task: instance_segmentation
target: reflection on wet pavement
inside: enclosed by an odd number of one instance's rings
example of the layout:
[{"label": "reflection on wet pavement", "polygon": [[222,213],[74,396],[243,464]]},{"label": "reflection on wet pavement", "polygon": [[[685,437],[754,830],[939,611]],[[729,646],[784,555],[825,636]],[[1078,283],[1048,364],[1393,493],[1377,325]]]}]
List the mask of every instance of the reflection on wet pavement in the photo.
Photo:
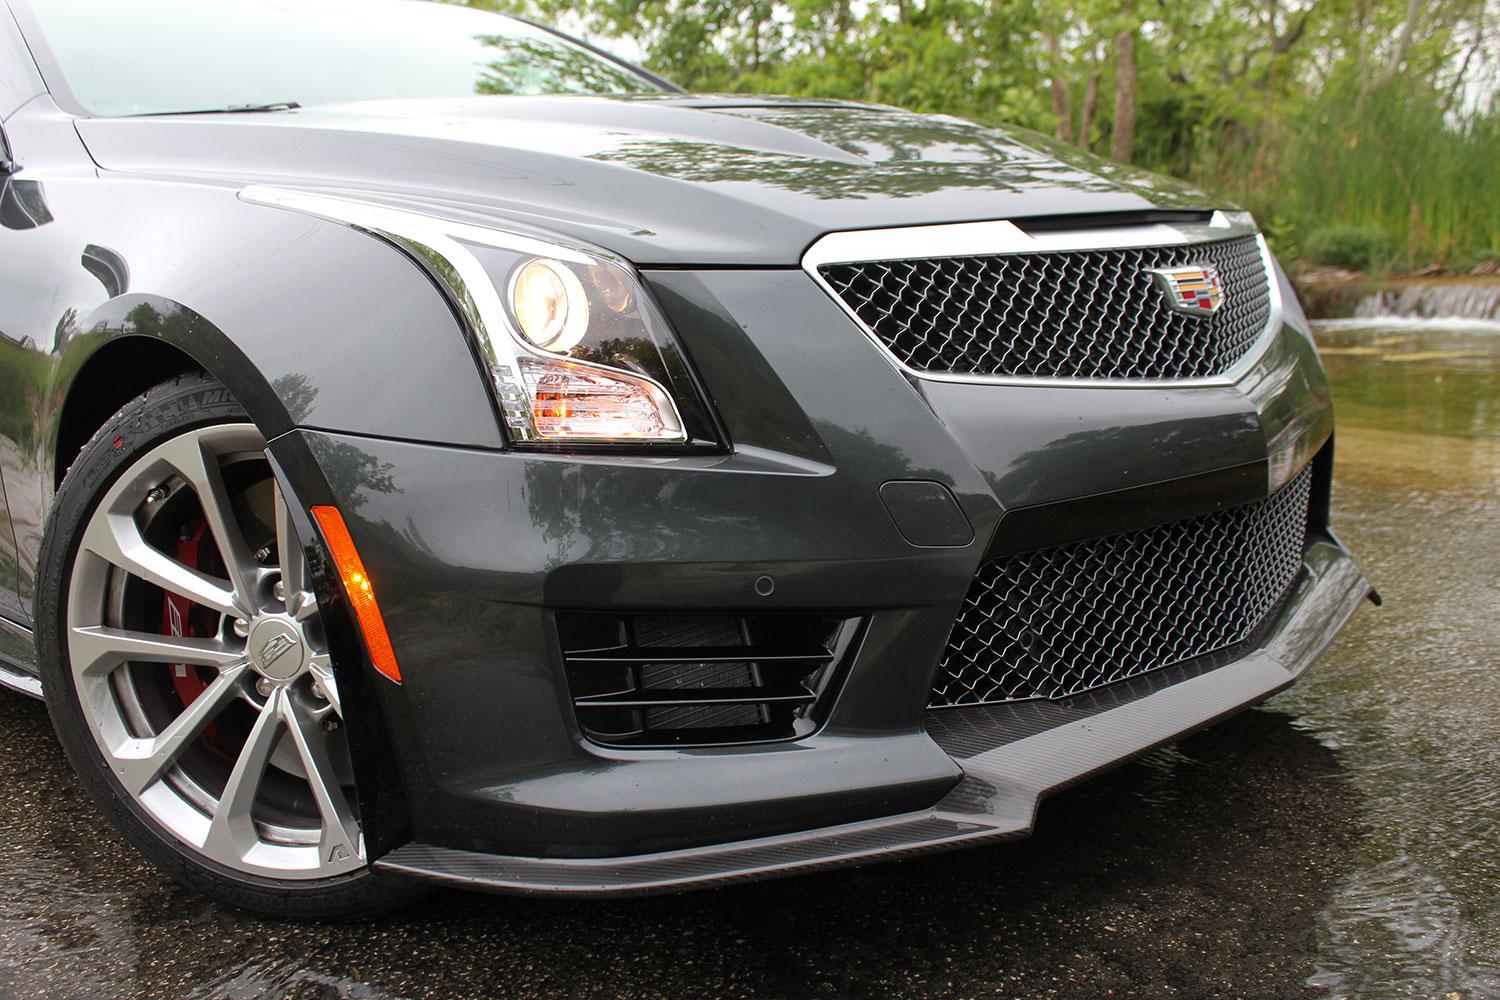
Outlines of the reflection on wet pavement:
[{"label": "reflection on wet pavement", "polygon": [[1299,990],[1310,971],[1319,917],[1349,876],[1349,860],[1363,834],[1358,806],[1333,753],[1278,712],[1253,712],[1048,803],[1035,841],[876,868],[681,896],[618,902],[552,902],[443,893],[412,911],[365,926],[280,926],[209,905],[161,880],[104,826],[64,768],[40,706],[17,699],[0,702],[0,727],[9,745],[35,749],[2,761],[0,931],[6,944],[0,966],[0,992],[9,995],[212,997],[723,996],[953,996],[979,993],[1162,996],[1188,983],[1200,994],[1283,996]]},{"label": "reflection on wet pavement", "polygon": [[1476,996],[1500,994],[1500,857],[1496,836],[1500,750],[1500,622],[1495,556],[1500,550],[1500,336],[1339,330],[1325,334],[1340,413],[1337,525],[1389,602],[1366,613],[1302,685],[1269,704],[1047,802],[1035,840],[906,863],[681,896],[619,902],[551,902],[441,893],[414,910],[364,926],[283,926],[212,906],[163,881],[104,824],[67,771],[39,704],[0,697],[0,995],[129,997],[836,996]]},{"label": "reflection on wet pavement", "polygon": [[1500,996],[1500,703],[1500,417],[1500,331],[1336,329],[1321,337],[1338,407],[1336,524],[1388,602],[1379,612],[1364,614],[1305,682],[1273,703],[1335,751],[1371,829],[1354,857],[1354,871],[1325,913],[1315,982],[1343,995]]}]

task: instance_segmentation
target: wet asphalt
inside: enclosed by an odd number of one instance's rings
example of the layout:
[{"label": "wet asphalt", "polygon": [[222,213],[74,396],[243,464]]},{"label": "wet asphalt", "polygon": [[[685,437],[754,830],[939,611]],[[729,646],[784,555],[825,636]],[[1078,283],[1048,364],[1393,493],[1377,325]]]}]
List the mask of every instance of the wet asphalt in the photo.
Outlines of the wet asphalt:
[{"label": "wet asphalt", "polygon": [[1336,523],[1389,602],[1367,610],[1302,684],[1266,705],[1047,801],[1032,841],[877,867],[677,896],[617,902],[536,901],[442,892],[402,914],[362,925],[282,925],[210,905],[158,877],[101,821],[66,767],[41,704],[0,695],[0,997],[731,997],[902,996],[1111,997],[1500,996],[1500,710],[1500,330],[1331,329],[1321,334],[1340,412]]}]

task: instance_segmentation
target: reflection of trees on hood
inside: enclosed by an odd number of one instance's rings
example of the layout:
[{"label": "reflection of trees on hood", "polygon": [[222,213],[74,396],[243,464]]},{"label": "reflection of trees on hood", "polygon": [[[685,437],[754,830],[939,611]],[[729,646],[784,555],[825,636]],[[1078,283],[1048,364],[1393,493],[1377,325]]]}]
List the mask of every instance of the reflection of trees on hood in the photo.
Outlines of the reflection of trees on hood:
[{"label": "reflection of trees on hood", "polygon": [[586,51],[564,43],[547,39],[501,36],[480,36],[479,40],[494,52],[494,57],[484,68],[475,86],[476,93],[488,95],[517,95],[563,93],[648,93],[655,89],[635,75]]},{"label": "reflection of trees on hood", "polygon": [[1036,186],[1100,193],[1128,188],[1159,204],[1190,203],[1197,208],[1206,200],[1185,185],[1114,164],[1032,134],[986,128],[958,119],[920,116],[877,107],[833,107],[729,109],[724,112],[786,129],[821,143],[827,156],[803,155],[746,146],[716,146],[686,140],[629,138],[595,158],[682,180],[703,183],[743,182],[774,186],[819,198],[912,197],[954,187],[1016,191]]},{"label": "reflection of trees on hood", "polygon": [[994,164],[1035,157],[1000,131],[984,128],[956,118],[910,114],[897,109],[852,105],[739,109],[728,109],[724,112],[785,128],[871,162],[920,161],[940,157],[946,162],[980,162]]}]

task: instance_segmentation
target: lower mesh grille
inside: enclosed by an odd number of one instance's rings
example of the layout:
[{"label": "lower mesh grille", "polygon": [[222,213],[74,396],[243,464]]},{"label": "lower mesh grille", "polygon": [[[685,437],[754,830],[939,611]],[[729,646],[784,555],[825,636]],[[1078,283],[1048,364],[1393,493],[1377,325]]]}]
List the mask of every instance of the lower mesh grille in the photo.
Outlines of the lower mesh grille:
[{"label": "lower mesh grille", "polygon": [[811,732],[839,661],[858,624],[856,620],[810,615],[768,615],[745,617],[680,615],[617,615],[566,613],[557,616],[566,672],[579,725],[592,741],[611,746],[649,747],[761,742],[795,738]]},{"label": "lower mesh grille", "polygon": [[1180,522],[999,559],[982,565],[953,631],[928,704],[935,708],[1070,696],[1229,647],[1247,639],[1279,603],[1297,576],[1305,547],[1311,486],[1310,467],[1265,501]]}]

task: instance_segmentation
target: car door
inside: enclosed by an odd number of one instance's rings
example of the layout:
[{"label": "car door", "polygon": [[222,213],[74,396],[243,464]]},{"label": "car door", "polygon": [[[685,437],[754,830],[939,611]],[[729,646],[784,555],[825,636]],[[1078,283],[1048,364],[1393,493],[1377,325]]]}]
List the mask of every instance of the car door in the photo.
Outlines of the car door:
[{"label": "car door", "polygon": [[108,210],[109,195],[100,191],[96,171],[82,144],[71,116],[58,109],[20,36],[9,0],[0,0],[0,81],[0,117],[11,163],[0,194],[0,380],[0,471],[8,504],[7,524],[0,545],[0,559],[13,565],[4,586],[14,622],[31,625],[38,555],[54,489],[49,433],[61,401],[52,395],[59,358],[74,337],[85,335],[79,326],[87,316],[120,291],[117,276],[95,265],[111,252],[89,244],[86,223]]},{"label": "car door", "polygon": [[[4,204],[15,167],[4,124],[5,119],[43,90],[29,56],[22,48],[18,34],[8,9],[0,2],[0,204]],[[0,617],[13,622],[29,622],[19,596],[19,575],[18,548],[9,508],[5,469],[11,462],[9,455],[0,452]],[[25,347],[19,336],[13,338],[0,326],[0,421],[9,422],[27,417],[18,410],[25,404],[14,398],[19,393],[17,361]],[[9,268],[0,268],[0,301],[8,294],[6,278]],[[9,442],[13,433],[0,427],[0,441]],[[0,647],[4,646],[6,637],[0,637]]]},{"label": "car door", "polygon": [[[4,485],[3,463],[0,463],[0,615],[15,621],[19,616],[17,548]],[[13,166],[2,123],[0,123],[0,202],[4,201],[5,191]],[[8,398],[12,393],[11,373],[3,355],[8,352],[0,346],[0,398]],[[0,292],[4,286],[3,272],[0,272]]]},{"label": "car door", "polygon": [[18,543],[18,504],[28,493],[38,468],[35,456],[38,402],[45,389],[51,359],[41,352],[26,317],[39,289],[35,280],[39,276],[36,261],[28,262],[16,256],[21,248],[14,235],[41,222],[46,217],[40,189],[19,176],[24,172],[18,164],[5,122],[0,122],[0,259],[6,262],[0,269],[0,499],[4,516],[0,524],[0,617],[30,625],[29,602],[22,581],[31,575],[22,569],[22,551]]}]

